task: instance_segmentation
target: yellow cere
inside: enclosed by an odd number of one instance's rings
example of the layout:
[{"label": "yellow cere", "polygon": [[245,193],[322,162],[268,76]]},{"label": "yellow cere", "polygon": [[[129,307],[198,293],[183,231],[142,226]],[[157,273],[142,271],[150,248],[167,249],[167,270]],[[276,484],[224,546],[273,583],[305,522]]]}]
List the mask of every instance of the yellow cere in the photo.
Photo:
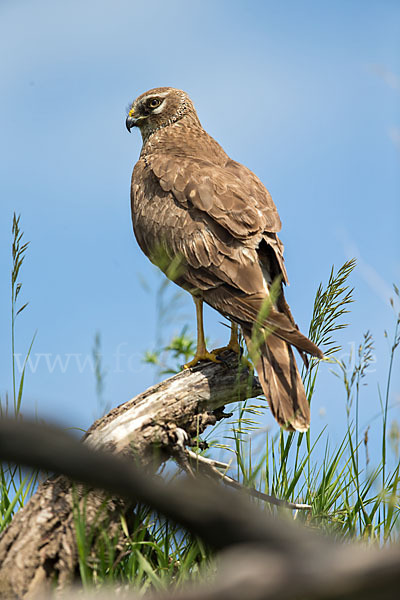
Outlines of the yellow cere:
[{"label": "yellow cere", "polygon": [[134,116],[134,108],[131,108],[128,114],[129,118],[130,117]]}]

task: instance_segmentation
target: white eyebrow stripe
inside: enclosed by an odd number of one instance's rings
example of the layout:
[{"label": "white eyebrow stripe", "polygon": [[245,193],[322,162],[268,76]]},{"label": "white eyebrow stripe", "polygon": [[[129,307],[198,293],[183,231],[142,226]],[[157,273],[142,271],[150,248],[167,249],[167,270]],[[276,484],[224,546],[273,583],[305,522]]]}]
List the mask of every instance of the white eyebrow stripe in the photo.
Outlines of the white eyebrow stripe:
[{"label": "white eyebrow stripe", "polygon": [[150,99],[155,98],[165,98],[169,93],[169,91],[161,93],[153,93],[148,95],[143,98],[142,97],[142,102],[144,102]]}]

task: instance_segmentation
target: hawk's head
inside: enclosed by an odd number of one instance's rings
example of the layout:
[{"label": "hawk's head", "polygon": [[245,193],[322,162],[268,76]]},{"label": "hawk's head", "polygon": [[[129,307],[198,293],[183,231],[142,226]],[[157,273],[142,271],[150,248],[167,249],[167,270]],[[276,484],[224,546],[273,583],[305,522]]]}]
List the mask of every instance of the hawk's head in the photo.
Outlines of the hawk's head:
[{"label": "hawk's head", "polygon": [[126,126],[129,132],[133,126],[137,126],[141,131],[143,139],[148,138],[154,131],[167,126],[181,119],[186,116],[193,116],[198,124],[199,122],[193,104],[188,95],[183,91],[178,89],[167,87],[163,87],[150,90],[139,96],[131,105],[126,120]]}]

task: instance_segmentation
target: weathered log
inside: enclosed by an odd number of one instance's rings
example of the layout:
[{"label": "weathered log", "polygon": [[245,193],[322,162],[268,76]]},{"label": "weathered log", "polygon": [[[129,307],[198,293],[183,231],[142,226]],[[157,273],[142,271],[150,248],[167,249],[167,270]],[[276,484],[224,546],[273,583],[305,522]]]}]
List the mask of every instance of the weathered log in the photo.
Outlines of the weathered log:
[{"label": "weathered log", "polygon": [[[238,365],[238,356],[228,353],[221,364],[206,363],[192,370],[186,370],[154,386],[111,411],[104,417],[96,421],[84,436],[84,442],[94,448],[109,450],[117,454],[132,456],[146,469],[154,470],[165,460],[182,448],[182,444],[203,431],[209,425],[215,424],[222,414],[221,408],[228,403],[252,397],[262,392],[260,386],[246,368]],[[45,589],[55,584],[61,588],[74,579],[78,565],[78,553],[75,527],[77,511],[85,515],[86,531],[91,530],[95,554],[96,531],[108,531],[109,537],[115,539],[117,548],[124,544],[124,534],[120,525],[121,513],[132,519],[134,514],[132,501],[108,497],[103,491],[85,490],[79,485],[73,485],[67,477],[61,475],[49,479],[41,484],[31,500],[17,514],[0,539],[0,598],[29,598],[42,595]]]}]

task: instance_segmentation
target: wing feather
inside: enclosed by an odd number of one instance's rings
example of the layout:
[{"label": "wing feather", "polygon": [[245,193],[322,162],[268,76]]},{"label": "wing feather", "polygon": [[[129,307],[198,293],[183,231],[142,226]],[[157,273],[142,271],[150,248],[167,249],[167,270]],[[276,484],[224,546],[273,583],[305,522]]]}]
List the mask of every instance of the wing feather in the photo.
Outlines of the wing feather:
[{"label": "wing feather", "polygon": [[260,234],[265,231],[276,232],[280,230],[281,224],[276,208],[267,190],[251,171],[228,159],[227,165],[219,165],[201,158],[189,157],[172,157],[158,153],[147,159],[150,168],[159,181],[162,190],[172,192],[178,201],[186,205],[190,205],[207,214],[223,227],[234,237],[238,239],[244,239]]}]

